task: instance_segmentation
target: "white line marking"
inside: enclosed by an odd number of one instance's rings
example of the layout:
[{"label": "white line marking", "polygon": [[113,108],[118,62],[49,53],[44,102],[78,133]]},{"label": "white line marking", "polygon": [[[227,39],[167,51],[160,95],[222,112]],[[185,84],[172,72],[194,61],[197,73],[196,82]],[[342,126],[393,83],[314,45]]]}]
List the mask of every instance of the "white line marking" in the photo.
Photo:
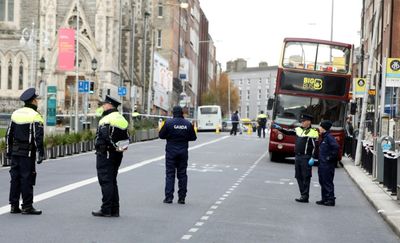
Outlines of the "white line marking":
[{"label": "white line marking", "polygon": [[223,200],[222,201],[226,199],[225,197],[220,197],[219,200]]},{"label": "white line marking", "polygon": [[201,220],[208,220],[209,218],[209,216],[203,216],[202,215]]},{"label": "white line marking", "polygon": [[215,204],[222,204],[222,201],[216,201]]},{"label": "white line marking", "polygon": [[224,194],[223,197],[228,197],[229,195],[228,194]]},{"label": "white line marking", "polygon": [[211,215],[215,212],[211,211],[207,211],[206,213],[207,215]]},{"label": "white line marking", "polygon": [[233,188],[237,188],[237,187],[236,183],[237,184],[236,182],[234,186],[231,187]]},{"label": "white line marking", "polygon": [[[63,193],[71,191],[76,189],[93,183],[98,181],[97,176],[88,179],[77,182],[58,188],[38,195],[34,197],[34,202],[39,202],[53,197]],[[146,160],[137,163],[123,168],[119,170],[119,174],[127,172],[165,158],[165,155]],[[200,144],[192,147],[188,149],[191,150],[197,149],[207,145],[215,143],[225,139],[230,136],[225,136],[202,144]],[[0,207],[0,215],[8,213],[10,209],[9,204],[4,206]]]},{"label": "white line marking", "polygon": [[211,206],[210,208],[215,210],[216,209],[219,207],[216,205]]},{"label": "white line marking", "polygon": [[189,232],[194,233],[198,231],[198,228],[193,228],[189,229]]},{"label": "white line marking", "polygon": [[194,225],[197,226],[201,226],[205,223],[203,222],[198,222]]},{"label": "white line marking", "polygon": [[191,235],[185,235],[180,239],[184,240],[188,240],[193,236]]},{"label": "white line marking", "polygon": [[228,191],[225,193],[229,194],[233,191]]},{"label": "white line marking", "polygon": [[234,168],[234,171],[237,171],[238,169],[239,168]]}]

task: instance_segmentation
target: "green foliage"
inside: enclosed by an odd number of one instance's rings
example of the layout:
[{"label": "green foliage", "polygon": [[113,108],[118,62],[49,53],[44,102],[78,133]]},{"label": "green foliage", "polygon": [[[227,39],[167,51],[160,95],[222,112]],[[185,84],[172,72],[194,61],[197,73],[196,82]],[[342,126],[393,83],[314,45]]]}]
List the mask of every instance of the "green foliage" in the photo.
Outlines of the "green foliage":
[{"label": "green foliage", "polygon": [[7,129],[5,128],[0,128],[0,138],[2,138],[6,136]]},{"label": "green foliage", "polygon": [[5,140],[1,140],[0,143],[0,152],[4,152],[6,149],[6,144]]},{"label": "green foliage", "polygon": [[94,139],[95,139],[95,135],[91,130],[87,130],[83,132],[82,137],[82,141],[90,141]]},{"label": "green foliage", "polygon": [[151,119],[144,118],[140,120],[136,120],[134,123],[134,129],[137,130],[145,130],[155,128],[159,127],[158,126],[158,121]]}]

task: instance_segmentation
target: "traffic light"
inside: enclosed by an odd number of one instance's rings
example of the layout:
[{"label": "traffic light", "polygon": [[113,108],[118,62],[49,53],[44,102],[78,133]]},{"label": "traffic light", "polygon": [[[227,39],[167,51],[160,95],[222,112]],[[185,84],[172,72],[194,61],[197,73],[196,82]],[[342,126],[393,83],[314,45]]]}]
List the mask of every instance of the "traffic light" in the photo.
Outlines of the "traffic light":
[{"label": "traffic light", "polygon": [[94,82],[90,81],[89,88],[89,93],[92,94],[94,93],[94,85],[95,87]]}]

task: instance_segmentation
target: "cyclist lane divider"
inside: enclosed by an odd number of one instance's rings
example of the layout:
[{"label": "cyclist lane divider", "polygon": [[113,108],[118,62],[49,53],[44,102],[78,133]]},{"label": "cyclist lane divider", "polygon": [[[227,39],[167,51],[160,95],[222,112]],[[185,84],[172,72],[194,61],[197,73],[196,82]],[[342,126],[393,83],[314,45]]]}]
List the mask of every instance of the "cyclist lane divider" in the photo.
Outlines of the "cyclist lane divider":
[{"label": "cyclist lane divider", "polygon": [[[88,179],[76,182],[56,189],[46,192],[34,196],[34,201],[35,203],[54,197],[63,193],[71,191],[90,184],[94,183],[98,181],[97,176]],[[164,159],[166,157],[163,155],[151,159],[145,160],[123,168],[119,169],[119,174],[125,173],[144,166],[157,161]],[[189,151],[201,148],[208,145],[219,142],[229,137],[230,136],[226,136],[207,142],[189,148]],[[0,215],[10,212],[10,205],[6,205],[1,207],[0,208]]]}]

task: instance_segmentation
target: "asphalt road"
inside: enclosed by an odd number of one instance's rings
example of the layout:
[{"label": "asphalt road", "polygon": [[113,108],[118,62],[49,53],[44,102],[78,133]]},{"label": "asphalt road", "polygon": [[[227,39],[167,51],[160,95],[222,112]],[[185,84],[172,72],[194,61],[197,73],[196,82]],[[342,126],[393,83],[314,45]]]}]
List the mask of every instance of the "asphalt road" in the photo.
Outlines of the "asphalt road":
[{"label": "asphalt road", "polygon": [[335,179],[337,206],[333,207],[318,206],[314,202],[319,199],[320,190],[316,168],[312,179],[311,202],[307,204],[296,203],[293,198],[298,197],[298,190],[294,175],[293,163],[270,163],[267,152],[267,141],[253,136],[245,135],[230,137],[223,134],[200,133],[198,141],[191,143],[188,174],[189,178],[187,204],[183,205],[177,204],[175,199],[172,205],[162,204],[164,185],[164,153],[165,141],[157,140],[132,145],[125,154],[118,178],[120,192],[121,218],[99,218],[91,216],[91,211],[99,209],[101,197],[100,188],[96,179],[95,158],[93,153],[55,160],[51,160],[37,166],[38,176],[35,191],[35,207],[44,211],[42,216],[10,215],[8,203],[9,177],[8,169],[0,169],[0,242],[113,242],[284,242],[400,242],[398,238],[381,218],[342,169],[337,169]]}]

